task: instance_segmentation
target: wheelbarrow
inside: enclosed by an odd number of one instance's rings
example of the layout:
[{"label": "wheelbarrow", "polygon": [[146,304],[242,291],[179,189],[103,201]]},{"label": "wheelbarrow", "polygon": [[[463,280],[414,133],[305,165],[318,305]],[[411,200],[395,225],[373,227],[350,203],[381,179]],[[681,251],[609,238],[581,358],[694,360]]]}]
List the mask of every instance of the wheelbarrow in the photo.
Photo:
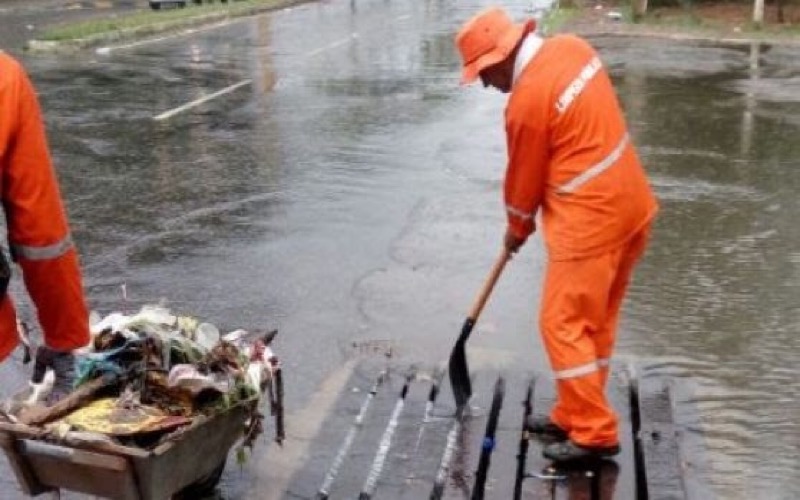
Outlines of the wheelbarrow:
[{"label": "wheelbarrow", "polygon": [[167,500],[175,497],[196,498],[213,490],[220,480],[229,451],[244,435],[258,399],[241,403],[213,416],[199,416],[169,440],[150,450],[119,445],[106,441],[72,439],[66,438],[53,440],[42,428],[16,423],[0,422],[0,446],[5,452],[22,491],[31,496],[63,489],[119,500]]}]

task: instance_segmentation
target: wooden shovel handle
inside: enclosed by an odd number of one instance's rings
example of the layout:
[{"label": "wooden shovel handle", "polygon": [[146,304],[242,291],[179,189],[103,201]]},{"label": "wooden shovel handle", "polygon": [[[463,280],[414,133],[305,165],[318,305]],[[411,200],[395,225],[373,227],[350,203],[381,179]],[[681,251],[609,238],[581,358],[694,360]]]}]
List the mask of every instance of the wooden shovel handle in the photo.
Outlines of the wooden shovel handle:
[{"label": "wooden shovel handle", "polygon": [[505,266],[510,259],[512,255],[510,251],[504,247],[494,264],[470,311],[468,318],[471,322],[476,322],[486,303]]}]

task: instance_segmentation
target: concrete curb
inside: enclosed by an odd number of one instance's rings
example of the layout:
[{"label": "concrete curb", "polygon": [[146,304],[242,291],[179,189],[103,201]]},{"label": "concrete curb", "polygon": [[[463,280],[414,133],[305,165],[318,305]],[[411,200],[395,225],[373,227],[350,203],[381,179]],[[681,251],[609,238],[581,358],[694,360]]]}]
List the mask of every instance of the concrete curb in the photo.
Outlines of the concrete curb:
[{"label": "concrete curb", "polygon": [[575,29],[574,32],[588,38],[614,37],[619,38],[643,38],[660,39],[681,42],[708,42],[729,45],[742,45],[761,44],[791,46],[796,46],[800,45],[800,40],[790,38],[768,37],[749,37],[745,36],[739,37],[721,36],[687,33],[652,31],[646,31],[634,30],[630,31],[618,30],[587,29]]}]

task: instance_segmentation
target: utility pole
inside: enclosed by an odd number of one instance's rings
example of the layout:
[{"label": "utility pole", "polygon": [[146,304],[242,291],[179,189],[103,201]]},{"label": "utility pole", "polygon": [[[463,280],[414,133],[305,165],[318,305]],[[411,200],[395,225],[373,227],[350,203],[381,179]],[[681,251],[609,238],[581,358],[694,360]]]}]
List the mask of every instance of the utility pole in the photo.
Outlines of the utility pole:
[{"label": "utility pole", "polygon": [[754,0],[753,22],[759,27],[763,26],[764,14],[764,0]]}]

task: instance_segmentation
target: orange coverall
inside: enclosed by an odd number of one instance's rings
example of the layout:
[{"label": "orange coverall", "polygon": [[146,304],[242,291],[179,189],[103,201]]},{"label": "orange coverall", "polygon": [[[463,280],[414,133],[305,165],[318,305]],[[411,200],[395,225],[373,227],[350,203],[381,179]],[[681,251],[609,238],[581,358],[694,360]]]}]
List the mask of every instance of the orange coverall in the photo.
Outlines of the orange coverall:
[{"label": "orange coverall", "polygon": [[[89,340],[88,315],[84,299],[77,253],[72,242],[56,179],[49,154],[39,105],[34,89],[24,70],[16,60],[0,51],[0,193],[7,223],[9,245],[13,259],[20,265],[26,287],[34,303],[47,346],[57,351],[69,351],[86,345]],[[19,342],[15,310],[10,297],[7,293],[0,301],[0,360],[5,359]]]},{"label": "orange coverall", "polygon": [[585,446],[609,446],[618,444],[617,418],[606,400],[604,392],[621,303],[635,263],[644,251],[652,219],[658,207],[632,143],[614,89],[594,49],[579,37],[562,35],[545,39],[514,82],[505,114],[509,161],[503,186],[510,233],[524,241],[535,229],[534,215],[540,209],[549,259],[544,286],[540,320],[542,336],[557,382],[558,398],[550,419],[567,432],[574,443]]}]

